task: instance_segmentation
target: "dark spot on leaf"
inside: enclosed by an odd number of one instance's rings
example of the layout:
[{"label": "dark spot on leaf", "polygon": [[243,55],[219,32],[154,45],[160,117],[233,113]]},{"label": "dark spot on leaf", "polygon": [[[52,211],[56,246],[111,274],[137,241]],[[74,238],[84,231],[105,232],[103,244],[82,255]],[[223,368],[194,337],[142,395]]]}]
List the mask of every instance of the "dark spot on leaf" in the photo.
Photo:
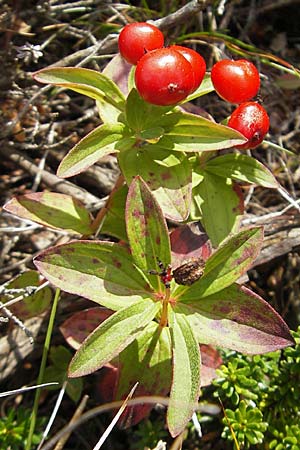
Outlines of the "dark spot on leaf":
[{"label": "dark spot on leaf", "polygon": [[113,261],[113,265],[118,268],[122,267],[122,265],[120,261],[115,258],[113,258],[112,261]]},{"label": "dark spot on leaf", "polygon": [[98,264],[98,262],[99,262],[97,258],[92,258],[92,263],[94,264]]},{"label": "dark spot on leaf", "polygon": [[155,241],[157,245],[160,245],[161,241],[160,237],[158,236],[157,236]]},{"label": "dark spot on leaf", "polygon": [[169,172],[165,172],[161,174],[162,181],[163,180],[167,180],[171,178],[172,178],[171,173]]},{"label": "dark spot on leaf", "polygon": [[154,207],[152,199],[147,199],[145,202],[145,204],[146,208],[151,209],[153,209],[153,205]]},{"label": "dark spot on leaf", "polygon": [[229,306],[225,305],[221,305],[218,307],[218,311],[224,315],[228,315],[231,311],[233,309]]}]

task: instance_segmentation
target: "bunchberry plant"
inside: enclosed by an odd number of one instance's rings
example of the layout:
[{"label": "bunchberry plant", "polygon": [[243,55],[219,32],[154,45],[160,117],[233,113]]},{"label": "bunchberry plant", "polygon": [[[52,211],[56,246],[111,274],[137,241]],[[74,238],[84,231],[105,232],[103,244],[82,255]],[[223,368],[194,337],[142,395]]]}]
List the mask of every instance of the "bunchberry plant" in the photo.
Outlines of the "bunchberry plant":
[{"label": "bunchberry plant", "polygon": [[[79,239],[47,249],[35,258],[34,263],[39,272],[54,286],[89,299],[102,306],[98,324],[84,333],[72,328],[73,337],[80,345],[70,363],[68,370],[69,378],[75,378],[90,374],[103,367],[115,368],[114,398],[123,398],[138,381],[137,395],[169,395],[167,418],[169,430],[174,437],[182,432],[197,407],[202,375],[205,379],[206,368],[201,359],[200,344],[220,346],[251,354],[269,352],[293,344],[293,339],[284,321],[263,299],[238,283],[240,276],[247,271],[259,253],[263,238],[262,227],[240,229],[239,222],[243,213],[243,197],[237,181],[274,188],[278,185],[272,174],[254,158],[239,152],[231,152],[219,156],[217,152],[244,144],[250,139],[234,129],[185,111],[184,103],[214,90],[209,75],[205,76],[199,87],[195,90],[195,69],[182,53],[171,48],[158,48],[142,55],[128,77],[128,92],[122,92],[114,81],[104,73],[82,68],[47,68],[34,74],[37,81],[71,89],[96,100],[102,123],[79,142],[63,159],[58,169],[58,175],[67,178],[82,172],[106,155],[115,153],[122,173],[106,205],[95,218],[77,201],[69,196],[47,192],[31,194],[12,199],[5,207],[7,211],[56,229],[63,229],[79,235]],[[191,225],[180,226],[169,235],[166,218],[176,223],[200,221],[207,232],[195,233]],[[135,423],[148,412],[149,406],[129,408],[127,423]],[[117,57],[110,65],[110,73],[118,72],[124,63]],[[118,242],[94,239],[100,232],[117,238]]]}]

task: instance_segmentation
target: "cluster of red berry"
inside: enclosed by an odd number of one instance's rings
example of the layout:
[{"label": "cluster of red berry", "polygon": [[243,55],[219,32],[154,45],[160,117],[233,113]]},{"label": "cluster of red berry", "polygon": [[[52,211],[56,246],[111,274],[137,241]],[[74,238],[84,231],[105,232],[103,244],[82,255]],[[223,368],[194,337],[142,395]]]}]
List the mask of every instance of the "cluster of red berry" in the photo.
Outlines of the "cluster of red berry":
[{"label": "cluster of red berry", "polygon": [[194,50],[184,47],[175,45],[168,47],[164,47],[164,37],[161,31],[156,27],[147,23],[133,23],[125,26],[121,32],[119,38],[119,49],[122,56],[130,63],[136,65],[135,78],[136,87],[139,93],[144,100],[152,104],[164,106],[176,104],[184,99],[199,87],[205,74],[206,68],[205,60]]},{"label": "cluster of red berry", "polygon": [[257,102],[250,100],[257,95],[260,85],[260,80],[258,71],[254,65],[248,60],[241,59],[236,61],[228,60],[222,60],[218,62],[212,67],[211,74],[211,80],[218,95],[223,99],[231,103],[239,104],[239,106],[234,110],[229,119],[228,126],[240,132],[247,138],[247,142],[238,147],[244,149],[254,148],[261,143],[269,129],[269,118],[265,109]]},{"label": "cluster of red berry", "polygon": [[[146,101],[153,104],[163,106],[174,105],[183,100],[200,86],[206,72],[206,63],[202,56],[194,50],[186,47],[175,45],[164,47],[164,36],[158,28],[148,23],[130,23],[122,29],[119,38],[119,50],[124,59],[131,64],[136,65],[135,78],[136,87],[141,97]],[[228,122],[228,126],[240,132],[247,138],[247,142],[238,147],[242,149],[254,148],[261,143],[269,129],[269,117],[264,108],[257,102],[250,100],[257,95],[260,85],[259,73],[254,65],[249,61],[241,59],[236,61],[224,60],[220,61],[213,66],[211,72],[211,77],[215,90],[222,99],[239,105],[232,114]]]}]

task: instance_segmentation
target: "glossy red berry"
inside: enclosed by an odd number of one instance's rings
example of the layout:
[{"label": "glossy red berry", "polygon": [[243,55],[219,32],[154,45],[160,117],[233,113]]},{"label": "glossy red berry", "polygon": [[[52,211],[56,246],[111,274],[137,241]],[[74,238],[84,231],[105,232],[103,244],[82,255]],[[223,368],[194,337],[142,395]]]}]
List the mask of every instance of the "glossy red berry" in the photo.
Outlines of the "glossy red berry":
[{"label": "glossy red berry", "polygon": [[247,149],[254,148],[260,144],[263,140],[269,129],[269,117],[266,111],[259,103],[255,102],[247,102],[239,105],[233,112],[228,122],[228,126],[238,131],[242,134],[247,138],[247,143],[237,146],[237,148],[242,149]]},{"label": "glossy red berry", "polygon": [[206,70],[206,64],[204,59],[199,53],[192,49],[182,46],[176,45],[172,45],[174,46],[170,46],[170,49],[175,50],[182,54],[190,63],[192,67],[194,72],[195,82],[192,92],[194,92],[200,85],[203,80]]},{"label": "glossy red berry", "polygon": [[136,65],[139,60],[146,52],[163,47],[164,45],[164,34],[155,26],[145,22],[138,22],[136,23],[132,23],[125,26],[120,33],[118,42],[120,54],[122,55],[125,60],[131,64]]},{"label": "glossy red berry", "polygon": [[153,104],[164,106],[176,104],[185,98],[192,90],[194,86],[194,72],[191,65],[187,59],[178,52],[169,48],[162,48],[145,54],[139,61],[136,67],[135,76],[135,81],[136,87],[141,97],[146,101]]},{"label": "glossy red berry", "polygon": [[243,59],[234,61],[232,60],[222,60],[218,62],[212,67],[211,74],[211,79],[215,89],[219,96],[225,100],[232,103],[238,103],[247,102],[257,95],[260,85],[259,73],[255,66],[250,61]]}]

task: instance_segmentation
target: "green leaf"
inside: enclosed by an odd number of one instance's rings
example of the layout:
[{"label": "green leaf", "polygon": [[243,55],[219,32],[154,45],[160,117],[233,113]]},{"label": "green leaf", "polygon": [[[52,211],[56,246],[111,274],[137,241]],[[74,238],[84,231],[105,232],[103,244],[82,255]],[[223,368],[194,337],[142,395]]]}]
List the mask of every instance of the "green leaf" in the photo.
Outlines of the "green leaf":
[{"label": "green leaf", "polygon": [[133,259],[139,268],[146,273],[150,270],[158,269],[158,260],[167,266],[171,261],[171,256],[170,243],[167,226],[160,207],[146,184],[139,176],[133,179],[129,189],[126,205],[126,219],[127,233]]},{"label": "green leaf", "polygon": [[[120,373],[118,380],[116,399],[120,399],[125,398],[132,386],[139,382],[134,394],[136,397],[144,395],[158,395],[165,396],[170,392],[172,367],[171,364],[171,345],[169,331],[168,327],[161,328],[158,323],[152,321],[138,337],[124,350],[119,354],[119,361]],[[122,420],[126,422],[126,426],[135,424],[140,420],[152,409],[153,405],[147,405],[144,404],[133,407],[126,408],[126,418]]]},{"label": "green leaf", "polygon": [[[209,120],[197,115],[181,112],[177,112],[165,116],[159,125],[165,129],[165,133],[159,142],[159,146],[166,149],[178,151],[192,152],[219,150],[241,144],[245,143],[245,138],[238,132],[233,129]],[[165,123],[168,120],[171,126],[167,127]]]},{"label": "green leaf", "polygon": [[220,291],[234,283],[239,277],[247,271],[259,253],[263,239],[263,227],[255,227],[244,230],[230,238],[210,257],[207,260],[203,276],[188,288],[181,286],[177,288],[175,294],[180,296],[180,301],[188,303],[192,301],[196,301]]},{"label": "green leaf", "polygon": [[192,220],[200,219],[214,247],[216,247],[229,235],[238,231],[239,225],[243,212],[243,196],[238,186],[234,185],[230,179],[225,179],[212,173],[204,172],[203,181],[194,188],[192,197],[193,201],[193,215]]},{"label": "green leaf", "polygon": [[121,152],[118,156],[119,164],[128,184],[137,173],[145,180],[162,209],[165,216],[170,219],[176,221],[185,221],[189,213],[191,198],[191,167],[186,157],[178,152],[172,152],[160,148],[159,144],[155,145],[148,144],[138,148],[134,147],[126,151]]},{"label": "green leaf", "polygon": [[105,101],[111,104],[121,111],[123,111],[125,106],[125,100],[124,96],[115,83],[111,79],[97,71],[84,68],[64,67],[54,67],[40,70],[34,74],[34,78],[38,81],[42,83],[65,87],[92,98],[96,100]]},{"label": "green leaf", "polygon": [[170,433],[174,437],[182,432],[196,409],[200,390],[200,374],[201,358],[199,346],[192,329],[184,315],[172,312],[170,315],[170,328],[173,350],[173,377],[170,395],[170,399],[167,416],[167,420]]},{"label": "green leaf", "polygon": [[57,171],[57,175],[63,178],[71,177],[85,170],[91,166],[101,158],[111,153],[118,152],[116,146],[120,140],[125,136],[123,134],[125,126],[121,124],[116,124],[112,125],[104,124],[96,128],[76,144],[64,158],[61,162]]},{"label": "green leaf", "polygon": [[160,308],[160,304],[147,300],[140,300],[140,301],[127,307],[122,309],[111,316],[92,332],[79,348],[72,360],[69,367],[69,376],[76,377],[86,375],[97,370],[114,358],[142,333],[145,328],[158,312]]},{"label": "green leaf", "polygon": [[125,212],[126,198],[128,193],[128,189],[126,185],[123,185],[115,192],[109,203],[108,210],[104,218],[103,226],[102,224],[101,229],[101,234],[108,234],[106,235],[117,237],[117,238],[126,242],[128,240],[127,235],[125,221]]},{"label": "green leaf", "polygon": [[80,295],[113,310],[117,310],[133,303],[143,298],[151,296],[152,291],[144,276],[137,270],[127,247],[114,243],[102,241],[87,241],[81,240],[50,248],[37,256],[34,260],[35,265],[42,274],[47,279],[54,285],[68,292]]},{"label": "green leaf", "polygon": [[96,103],[99,115],[103,123],[112,125],[113,124],[119,124],[122,120],[122,114],[119,109],[109,103],[106,102],[105,99],[100,99],[102,100],[97,100]]},{"label": "green leaf", "polygon": [[254,158],[244,154],[238,153],[222,155],[208,161],[205,165],[205,171],[212,173],[221,177],[234,179],[240,181],[255,184],[269,188],[277,188],[278,184],[272,173],[261,163]]},{"label": "green leaf", "polygon": [[278,313],[265,301],[259,296],[247,288],[236,284],[234,284],[218,292],[208,296],[203,299],[197,298],[192,291],[190,297],[187,291],[183,304],[183,299],[175,305],[175,310],[184,314],[192,327],[199,343],[215,346],[220,346],[248,354],[256,354],[268,352],[283,348],[294,343],[288,327]]},{"label": "green leaf", "polygon": [[160,124],[160,117],[164,114],[172,109],[172,107],[163,107],[154,105],[144,101],[138,93],[136,89],[132,89],[128,96],[126,103],[126,121],[127,125],[137,132],[140,132],[149,128],[153,128]]},{"label": "green leaf", "polygon": [[214,91],[214,87],[212,83],[210,74],[205,74],[204,78],[201,84],[196,91],[195,91],[186,98],[181,104],[188,102],[189,102],[194,99],[207,94],[213,91]]},{"label": "green leaf", "polygon": [[83,204],[76,199],[68,195],[50,192],[44,192],[32,193],[15,197],[4,206],[5,210],[20,217],[54,229],[65,230],[83,235],[88,235],[92,233],[91,226],[91,217],[89,213],[85,208]]}]

